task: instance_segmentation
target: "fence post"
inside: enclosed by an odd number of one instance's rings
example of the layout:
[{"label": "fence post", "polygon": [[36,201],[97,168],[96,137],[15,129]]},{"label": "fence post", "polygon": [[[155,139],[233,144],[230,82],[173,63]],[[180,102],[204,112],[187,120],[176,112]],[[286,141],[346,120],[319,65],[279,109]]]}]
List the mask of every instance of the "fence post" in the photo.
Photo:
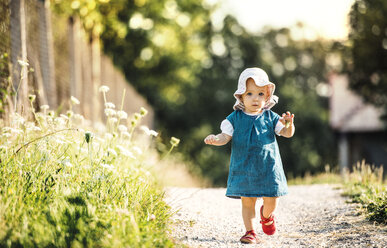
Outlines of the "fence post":
[{"label": "fence post", "polygon": [[99,37],[100,36],[91,34],[92,35],[91,44],[92,72],[92,87],[93,93],[91,109],[92,107],[92,121],[97,122],[101,121],[101,116],[100,99],[99,88],[101,84],[101,55],[100,50],[101,50]]},{"label": "fence post", "polygon": [[54,109],[57,107],[57,96],[56,92],[55,71],[54,51],[52,33],[51,25],[51,21],[50,0],[44,0],[39,6],[39,26],[40,40],[39,44],[40,48],[40,54],[39,59],[43,81],[45,96],[48,102],[48,105]]},{"label": "fence post", "polygon": [[11,29],[11,51],[12,73],[11,71],[12,79],[12,83],[14,88],[17,92],[17,96],[13,97],[13,111],[18,111],[16,112],[22,113],[23,108],[27,107],[28,99],[28,66],[22,66],[17,62],[20,60],[27,62],[26,28],[25,1],[23,0],[10,0],[11,14],[10,31]]},{"label": "fence post", "polygon": [[[70,60],[69,64],[70,70],[70,95],[75,97],[80,100],[82,104],[80,107],[76,106],[73,107],[74,111],[82,113],[86,112],[83,107],[85,104],[85,99],[82,98],[82,62],[81,64],[82,59],[80,43],[81,38],[80,37],[80,25],[78,17],[70,17],[68,23],[69,29],[68,27],[69,43],[69,54]],[[83,109],[77,109],[81,107]]]}]

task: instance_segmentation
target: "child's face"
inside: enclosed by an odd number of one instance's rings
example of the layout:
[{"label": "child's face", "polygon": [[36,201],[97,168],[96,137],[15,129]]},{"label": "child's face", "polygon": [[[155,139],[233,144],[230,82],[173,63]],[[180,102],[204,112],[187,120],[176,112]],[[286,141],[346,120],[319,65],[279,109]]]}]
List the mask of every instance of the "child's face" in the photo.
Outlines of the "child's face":
[{"label": "child's face", "polygon": [[245,111],[246,113],[255,114],[261,113],[264,106],[269,96],[269,87],[267,86],[261,87],[257,86],[252,78],[249,78],[246,82],[246,92],[240,96],[245,107]]}]

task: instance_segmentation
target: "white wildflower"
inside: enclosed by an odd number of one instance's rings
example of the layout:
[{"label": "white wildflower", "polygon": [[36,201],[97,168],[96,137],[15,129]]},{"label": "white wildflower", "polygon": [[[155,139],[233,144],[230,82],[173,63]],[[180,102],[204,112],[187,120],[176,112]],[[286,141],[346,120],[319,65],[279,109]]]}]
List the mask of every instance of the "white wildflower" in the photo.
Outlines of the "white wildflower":
[{"label": "white wildflower", "polygon": [[150,135],[153,136],[157,137],[158,135],[158,133],[156,131],[152,130],[150,130]]},{"label": "white wildflower", "polygon": [[127,149],[120,145],[115,146],[120,150],[121,154],[127,157],[129,157],[133,159],[137,159],[136,158],[133,154],[133,153],[127,150]]},{"label": "white wildflower", "polygon": [[83,154],[87,154],[88,153],[88,149],[83,147],[80,149],[80,152]]},{"label": "white wildflower", "polygon": [[79,105],[80,103],[80,102],[76,97],[72,96],[71,97],[71,102],[75,105]]},{"label": "white wildflower", "polygon": [[155,215],[153,214],[147,216],[147,221],[152,221],[156,219]]},{"label": "white wildflower", "polygon": [[104,110],[106,116],[108,117],[112,117],[116,115],[116,111],[112,109],[106,108],[105,111]]},{"label": "white wildflower", "polygon": [[117,111],[117,115],[119,119],[127,119],[128,117],[128,116],[126,112],[121,110],[122,111]]},{"label": "white wildflower", "polygon": [[43,105],[39,107],[41,108],[40,109],[45,111],[46,110],[50,109],[49,108],[49,106],[47,105]]},{"label": "white wildflower", "polygon": [[9,133],[6,133],[2,134],[2,138],[3,137],[6,139],[11,137],[11,134]]},{"label": "white wildflower", "polygon": [[12,121],[14,125],[19,126],[19,125],[23,125],[25,121],[25,119],[21,116],[18,114],[17,114],[13,116],[13,121]]},{"label": "white wildflower", "polygon": [[142,125],[140,128],[146,135],[151,136],[155,136],[155,138],[158,134],[156,131],[152,130],[151,130],[146,126]]},{"label": "white wildflower", "polygon": [[114,136],[110,133],[105,133],[105,139],[108,140],[112,139],[113,137]]},{"label": "white wildflower", "polygon": [[65,144],[68,143],[61,138],[61,137],[57,137],[54,141],[58,144]]},{"label": "white wildflower", "polygon": [[73,117],[74,120],[76,124],[82,125],[84,121],[84,117],[83,116],[79,114],[75,114]]},{"label": "white wildflower", "polygon": [[21,60],[18,60],[19,65],[27,67],[28,65],[29,67],[29,63],[25,61]]},{"label": "white wildflower", "polygon": [[55,124],[59,126],[64,126],[66,124],[66,120],[62,117],[58,117],[54,119]]},{"label": "white wildflower", "polygon": [[73,166],[69,161],[65,161],[63,164],[64,166],[69,167],[73,167]]},{"label": "white wildflower", "polygon": [[119,122],[118,121],[118,119],[114,117],[113,118],[109,118],[109,121],[114,124],[115,123]]},{"label": "white wildflower", "polygon": [[101,166],[106,169],[112,170],[114,168],[113,165],[109,165],[109,164],[102,163]]},{"label": "white wildflower", "polygon": [[33,129],[33,131],[41,131],[41,128],[40,128],[36,126],[34,126]]},{"label": "white wildflower", "polygon": [[111,102],[106,102],[105,104],[105,108],[115,109],[113,108],[115,108],[115,104]]},{"label": "white wildflower", "polygon": [[101,87],[100,85],[99,92],[107,93],[105,92],[108,92],[110,90],[108,86],[104,85],[102,85]]},{"label": "white wildflower", "polygon": [[13,134],[20,134],[24,132],[20,129],[12,129],[11,132]]},{"label": "white wildflower", "polygon": [[131,136],[129,132],[123,132],[121,133],[122,137],[126,138],[130,138]]},{"label": "white wildflower", "polygon": [[123,133],[121,132],[127,132],[127,127],[124,125],[119,125],[118,128],[119,132]]},{"label": "white wildflower", "polygon": [[135,146],[131,148],[133,149],[132,150],[136,152],[137,154],[141,155],[143,153],[141,149],[142,148],[140,148],[136,146]]},{"label": "white wildflower", "polygon": [[60,113],[60,117],[64,119],[64,120],[68,120],[69,119],[67,115],[61,114]]},{"label": "white wildflower", "polygon": [[150,135],[150,129],[146,126],[142,125],[141,127],[140,125],[140,130],[141,130],[148,135]]},{"label": "white wildflower", "polygon": [[107,149],[108,155],[110,154],[114,156],[117,156],[117,154],[115,150],[111,148],[109,148]]},{"label": "white wildflower", "polygon": [[67,155],[67,157],[60,162],[65,166],[69,167],[73,167],[74,166],[70,163],[70,159]]},{"label": "white wildflower", "polygon": [[116,209],[116,212],[119,214],[128,215],[131,213],[126,209]]},{"label": "white wildflower", "polygon": [[98,121],[91,123],[91,121],[88,121],[90,122],[85,124],[92,125],[93,125],[93,127],[97,133],[102,133],[106,132],[106,127],[102,122]]}]

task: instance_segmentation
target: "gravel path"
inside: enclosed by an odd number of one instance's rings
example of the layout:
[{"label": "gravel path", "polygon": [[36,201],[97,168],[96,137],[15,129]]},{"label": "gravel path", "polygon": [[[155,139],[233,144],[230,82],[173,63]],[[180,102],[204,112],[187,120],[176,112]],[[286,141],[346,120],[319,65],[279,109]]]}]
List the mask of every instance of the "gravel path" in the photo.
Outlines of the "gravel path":
[{"label": "gravel path", "polygon": [[[261,243],[256,245],[245,245],[240,243],[239,238],[245,233],[241,215],[241,201],[225,197],[225,188],[211,188],[207,189],[193,188],[180,188],[172,187],[166,189],[167,196],[166,200],[175,211],[179,210],[174,216],[175,227],[172,236],[178,243],[192,247],[306,247],[387,247],[387,228],[370,224],[361,216],[356,213],[356,205],[346,203],[347,199],[341,196],[341,191],[330,185],[309,185],[305,186],[289,186],[289,195],[280,198],[279,205],[276,211],[277,231],[275,235],[269,237],[263,233],[257,219],[256,225]],[[260,198],[257,202],[257,210],[263,204]]]}]

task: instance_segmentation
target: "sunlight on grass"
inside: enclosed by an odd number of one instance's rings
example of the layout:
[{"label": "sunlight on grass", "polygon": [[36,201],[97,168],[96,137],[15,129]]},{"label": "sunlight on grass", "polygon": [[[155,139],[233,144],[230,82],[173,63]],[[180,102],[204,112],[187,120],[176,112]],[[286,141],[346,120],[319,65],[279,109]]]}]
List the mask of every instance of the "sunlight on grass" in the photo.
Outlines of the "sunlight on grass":
[{"label": "sunlight on grass", "polygon": [[361,206],[359,210],[360,212],[365,214],[370,221],[383,224],[387,224],[387,182],[383,178],[383,166],[379,167],[372,166],[368,164],[367,165],[364,160],[362,162],[358,162],[352,169],[351,171],[345,171],[342,175],[331,171],[328,165],[325,168],[325,172],[315,175],[311,175],[307,173],[304,177],[293,178],[288,180],[289,185],[312,184],[335,184],[344,189],[343,195],[350,197],[350,202],[357,203]]},{"label": "sunlight on grass", "polygon": [[[68,247],[78,246],[99,247],[169,247],[174,245],[168,237],[168,225],[171,212],[163,200],[164,195],[151,173],[151,168],[157,163],[158,157],[152,146],[153,138],[158,133],[149,129],[148,133],[139,129],[142,118],[148,113],[144,108],[130,118],[122,109],[122,104],[117,111],[113,103],[107,102],[108,87],[104,86],[100,90],[104,97],[107,120],[105,125],[99,125],[93,128],[85,124],[84,117],[71,111],[73,104],[80,104],[78,100],[72,97],[70,110],[58,116],[46,106],[40,106],[41,111],[36,113],[34,107],[35,96],[30,96],[31,109],[34,119],[28,120],[16,113],[10,115],[10,125],[1,125],[0,148],[0,246],[5,247],[17,246],[32,247],[41,246]],[[171,149],[177,145],[174,138]]]},{"label": "sunlight on grass", "polygon": [[344,186],[345,193],[343,194],[350,197],[352,202],[361,204],[361,209],[367,216],[369,220],[375,222],[387,225],[387,182],[383,178],[383,166],[378,168],[365,163],[364,159],[361,163],[359,162],[353,168],[352,172],[346,174],[346,178]]},{"label": "sunlight on grass", "polygon": [[337,173],[331,170],[330,166],[326,164],[325,168],[325,172],[320,174],[312,175],[309,173],[305,173],[304,177],[300,177],[292,178],[288,179],[288,184],[291,185],[313,184],[341,184],[343,181],[342,177]]}]

